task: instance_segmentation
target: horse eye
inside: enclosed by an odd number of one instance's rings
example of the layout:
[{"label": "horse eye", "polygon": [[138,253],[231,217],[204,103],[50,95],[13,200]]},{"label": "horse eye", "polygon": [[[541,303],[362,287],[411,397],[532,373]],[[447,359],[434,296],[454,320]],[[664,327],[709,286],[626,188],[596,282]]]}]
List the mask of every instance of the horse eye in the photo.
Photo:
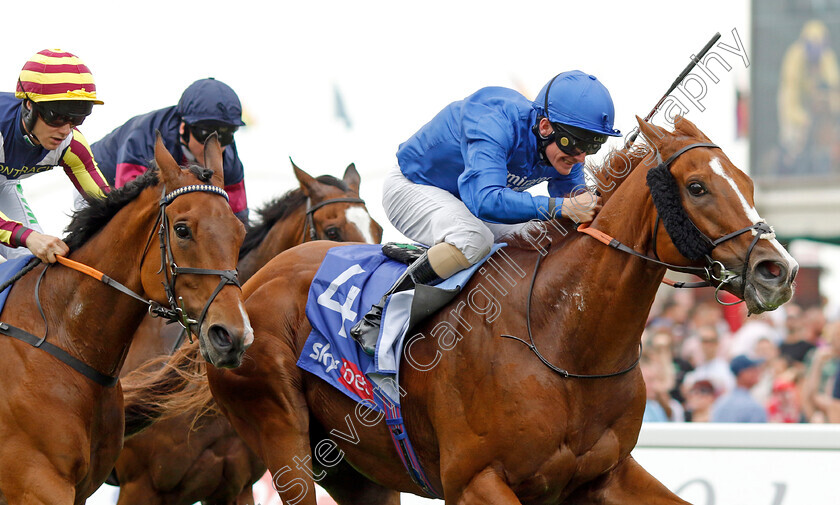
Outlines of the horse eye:
[{"label": "horse eye", "polygon": [[691,195],[696,197],[701,196],[708,193],[704,185],[698,182],[693,182],[688,185],[688,190]]},{"label": "horse eye", "polygon": [[188,225],[184,223],[176,223],[173,228],[177,237],[181,239],[187,239],[191,237],[191,233],[190,229]]},{"label": "horse eye", "polygon": [[326,236],[329,240],[336,241],[340,241],[341,237],[341,235],[339,229],[335,227],[330,227],[332,228],[327,228],[325,231]]}]

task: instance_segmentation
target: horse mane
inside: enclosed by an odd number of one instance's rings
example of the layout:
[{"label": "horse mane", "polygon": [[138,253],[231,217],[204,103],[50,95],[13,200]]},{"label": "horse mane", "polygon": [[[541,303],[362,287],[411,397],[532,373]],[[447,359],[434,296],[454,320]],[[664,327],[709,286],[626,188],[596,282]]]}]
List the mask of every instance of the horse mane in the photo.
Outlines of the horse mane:
[{"label": "horse mane", "polygon": [[[263,241],[270,230],[278,221],[285,219],[297,209],[305,204],[307,196],[300,187],[287,192],[283,195],[270,201],[260,209],[255,212],[260,216],[258,225],[249,226],[239,254],[239,260],[256,248]],[[336,187],[347,193],[350,189],[349,186],[342,180],[329,175],[322,175],[315,178],[320,183]]]},{"label": "horse mane", "polygon": [[[155,186],[160,182],[158,165],[152,161],[148,170],[121,188],[112,189],[104,198],[95,198],[88,201],[88,205],[84,208],[74,212],[70,222],[65,230],[66,235],[65,242],[72,251],[80,247],[107,224],[117,212],[133,200],[146,188]],[[195,165],[187,167],[201,182],[209,183],[213,174],[213,170]]]},{"label": "horse mane", "polygon": [[609,151],[603,162],[600,166],[587,165],[586,170],[592,175],[595,180],[597,188],[602,197],[603,203],[607,201],[647,155],[653,150],[649,145],[642,143],[632,145],[629,149],[613,149]]}]

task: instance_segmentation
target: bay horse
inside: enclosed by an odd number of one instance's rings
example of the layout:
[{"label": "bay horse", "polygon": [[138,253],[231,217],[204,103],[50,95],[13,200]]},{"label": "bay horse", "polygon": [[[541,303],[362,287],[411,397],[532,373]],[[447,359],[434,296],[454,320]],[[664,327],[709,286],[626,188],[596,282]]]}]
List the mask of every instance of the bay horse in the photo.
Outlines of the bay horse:
[{"label": "bay horse", "polygon": [[[638,366],[642,330],[666,267],[704,273],[707,280],[744,300],[751,313],[773,310],[790,299],[798,266],[754,209],[752,181],[690,121],[678,117],[673,133],[637,118],[648,146],[614,151],[596,175],[604,206],[585,233],[575,233],[570,221],[545,221],[492,256],[493,263],[477,273],[448,305],[410,331],[398,377],[405,431],[389,431],[381,413],[357,404],[332,386],[295,366],[311,329],[305,311],[310,283],[332,243],[304,244],[278,255],[242,286],[256,338],[244,366],[232,371],[208,368],[207,375],[214,398],[242,438],[258,453],[274,476],[274,484],[285,503],[316,505],[313,485],[317,480],[340,504],[399,504],[399,492],[441,496],[448,505],[517,504],[670,505],[686,503],[646,472],[631,456],[640,431],[645,403],[645,386]],[[392,441],[409,436],[428,485],[410,478]]]},{"label": "bay horse", "polygon": [[[251,485],[265,473],[265,466],[237,435],[225,418],[216,411],[203,408],[190,410],[164,420],[125,440],[123,450],[116,464],[113,483],[121,485],[118,505],[189,505],[198,502],[240,505],[253,504]],[[242,283],[277,254],[295,245],[312,240],[323,240],[380,243],[383,229],[369,214],[359,194],[360,178],[354,164],[348,165],[341,180],[327,174],[314,178],[292,162],[292,168],[300,186],[258,209],[259,223],[248,229],[241,249],[238,268]],[[132,380],[125,375],[144,364],[153,369],[162,364],[171,352],[179,330],[176,324],[166,336],[159,318],[146,318],[136,333],[123,370],[124,382]],[[197,381],[202,381],[202,364],[198,363]]]},{"label": "bay horse", "polygon": [[[84,264],[96,279],[63,266],[37,266],[13,285],[0,316],[3,331],[15,326],[23,331],[0,336],[0,504],[81,504],[100,486],[112,468],[122,446],[123,396],[117,377],[137,326],[150,309],[181,321],[198,336],[202,355],[217,367],[237,367],[253,336],[235,276],[237,253],[245,232],[228,205],[222,182],[222,149],[214,135],[204,143],[208,168],[181,169],[167,151],[158,135],[155,150],[156,167],[136,181],[77,212],[68,227],[69,260]],[[26,335],[42,337],[39,348],[26,342]]]}]

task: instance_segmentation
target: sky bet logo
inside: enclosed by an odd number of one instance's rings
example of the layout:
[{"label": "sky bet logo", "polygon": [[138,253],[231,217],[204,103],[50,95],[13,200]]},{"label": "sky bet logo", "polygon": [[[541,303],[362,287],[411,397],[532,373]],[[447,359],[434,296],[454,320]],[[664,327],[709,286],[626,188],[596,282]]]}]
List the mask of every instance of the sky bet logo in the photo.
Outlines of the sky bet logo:
[{"label": "sky bet logo", "polygon": [[312,346],[313,353],[308,356],[325,367],[327,373],[338,368],[342,364],[333,357],[332,353],[327,352],[330,348],[329,342],[325,345],[321,343],[317,343]]}]

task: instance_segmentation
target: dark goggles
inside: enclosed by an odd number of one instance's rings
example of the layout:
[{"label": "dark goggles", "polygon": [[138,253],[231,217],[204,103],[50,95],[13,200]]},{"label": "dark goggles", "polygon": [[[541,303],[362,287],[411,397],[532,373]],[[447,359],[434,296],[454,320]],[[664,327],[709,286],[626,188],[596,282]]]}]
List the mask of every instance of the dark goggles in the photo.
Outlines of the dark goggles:
[{"label": "dark goggles", "polygon": [[233,143],[234,139],[234,133],[237,131],[238,127],[229,125],[196,123],[189,126],[192,136],[200,143],[204,144],[208,137],[214,132],[216,132],[221,146],[226,146]]},{"label": "dark goggles", "polygon": [[75,127],[81,125],[92,110],[93,102],[71,101],[66,102],[58,101],[44,103],[33,103],[34,109],[45,123],[49,126],[57,128],[69,124]]},{"label": "dark goggles", "polygon": [[579,128],[557,123],[551,123],[554,129],[554,140],[560,150],[564,153],[571,156],[577,156],[583,153],[590,155],[596,154],[607,140],[607,136]]}]

